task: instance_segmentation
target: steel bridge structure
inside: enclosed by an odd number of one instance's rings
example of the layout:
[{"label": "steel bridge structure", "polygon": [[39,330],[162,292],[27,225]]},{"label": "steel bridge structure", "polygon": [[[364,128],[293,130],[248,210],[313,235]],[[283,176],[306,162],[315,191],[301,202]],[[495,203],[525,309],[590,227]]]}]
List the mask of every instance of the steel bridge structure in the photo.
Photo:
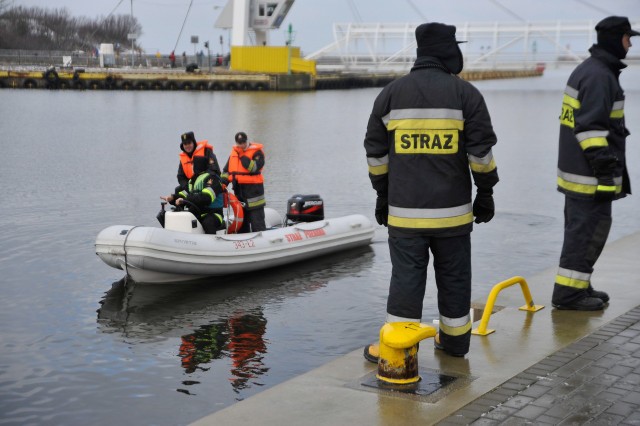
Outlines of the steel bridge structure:
[{"label": "steel bridge structure", "polygon": [[[553,22],[471,22],[454,24],[457,28],[456,38],[460,41],[468,41],[459,45],[464,56],[466,70],[508,69],[531,69],[544,64],[548,66],[565,63],[576,64],[588,57],[588,48],[596,42],[595,21],[557,21]],[[327,46],[306,56],[305,59],[316,59],[318,70],[365,71],[379,71],[401,72],[410,70],[416,56],[416,45],[414,33],[418,23],[338,23],[333,26],[334,41]],[[629,56],[625,62],[640,63],[640,56]],[[633,28],[640,27],[640,19],[630,19]]]}]

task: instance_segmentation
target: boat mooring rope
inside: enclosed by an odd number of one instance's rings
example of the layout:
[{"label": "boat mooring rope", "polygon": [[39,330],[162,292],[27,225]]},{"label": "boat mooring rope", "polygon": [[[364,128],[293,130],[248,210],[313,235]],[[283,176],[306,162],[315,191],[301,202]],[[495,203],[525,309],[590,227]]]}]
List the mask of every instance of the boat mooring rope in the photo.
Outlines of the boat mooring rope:
[{"label": "boat mooring rope", "polygon": [[128,263],[127,256],[126,243],[129,236],[135,228],[140,227],[138,226],[133,226],[127,233],[123,242],[123,247],[125,266],[125,272],[127,276],[129,276],[128,271]]}]

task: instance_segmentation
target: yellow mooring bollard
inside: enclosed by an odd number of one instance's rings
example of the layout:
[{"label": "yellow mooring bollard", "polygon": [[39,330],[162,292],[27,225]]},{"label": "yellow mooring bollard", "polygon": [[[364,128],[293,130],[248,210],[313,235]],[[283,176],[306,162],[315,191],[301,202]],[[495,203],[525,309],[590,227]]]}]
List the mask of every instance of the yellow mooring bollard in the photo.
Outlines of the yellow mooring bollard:
[{"label": "yellow mooring bollard", "polygon": [[430,337],[434,337],[437,332],[434,327],[424,324],[416,322],[394,322],[386,323],[380,330],[380,335],[379,339],[380,349],[378,364],[378,372],[376,377],[384,382],[396,384],[410,384],[418,382],[420,379],[418,372],[417,346],[420,341]]}]

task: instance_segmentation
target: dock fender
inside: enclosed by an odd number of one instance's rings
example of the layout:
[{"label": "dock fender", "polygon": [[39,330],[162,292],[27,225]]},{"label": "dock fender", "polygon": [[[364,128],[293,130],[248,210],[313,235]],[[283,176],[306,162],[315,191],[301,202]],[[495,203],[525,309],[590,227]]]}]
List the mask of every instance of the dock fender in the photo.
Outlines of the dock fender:
[{"label": "dock fender", "polygon": [[43,77],[46,81],[50,88],[51,87],[56,87],[59,83],[59,76],[55,69],[51,68],[44,73]]},{"label": "dock fender", "polygon": [[233,193],[226,192],[224,195],[224,207],[232,211],[228,213],[233,213],[233,217],[229,214],[227,214],[228,221],[227,228],[227,233],[231,234],[236,233],[241,229],[243,223],[244,215],[244,211],[242,203],[238,199]]}]

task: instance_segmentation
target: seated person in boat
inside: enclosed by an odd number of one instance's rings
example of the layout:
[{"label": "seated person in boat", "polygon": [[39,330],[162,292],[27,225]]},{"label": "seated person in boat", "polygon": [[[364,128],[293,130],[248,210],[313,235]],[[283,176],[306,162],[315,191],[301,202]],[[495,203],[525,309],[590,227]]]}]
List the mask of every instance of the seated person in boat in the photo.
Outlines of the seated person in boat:
[{"label": "seated person in boat", "polygon": [[[177,188],[176,194],[159,197],[163,200],[175,206],[185,206],[191,209],[191,211],[199,220],[207,234],[213,234],[225,227],[223,216],[223,189],[218,175],[208,170],[208,158],[201,156],[194,156],[193,161],[194,176],[188,181],[186,190]],[[162,214],[162,218],[157,217],[162,225],[165,220]]]},{"label": "seated person in boat", "polygon": [[180,189],[188,189],[188,182],[194,175],[194,171],[193,158],[198,157],[205,157],[208,162],[207,170],[212,174],[221,175],[220,167],[212,146],[205,140],[196,142],[196,140],[193,132],[186,132],[181,135],[181,140],[180,147],[182,152],[180,154],[180,161],[177,174],[177,178]]}]

